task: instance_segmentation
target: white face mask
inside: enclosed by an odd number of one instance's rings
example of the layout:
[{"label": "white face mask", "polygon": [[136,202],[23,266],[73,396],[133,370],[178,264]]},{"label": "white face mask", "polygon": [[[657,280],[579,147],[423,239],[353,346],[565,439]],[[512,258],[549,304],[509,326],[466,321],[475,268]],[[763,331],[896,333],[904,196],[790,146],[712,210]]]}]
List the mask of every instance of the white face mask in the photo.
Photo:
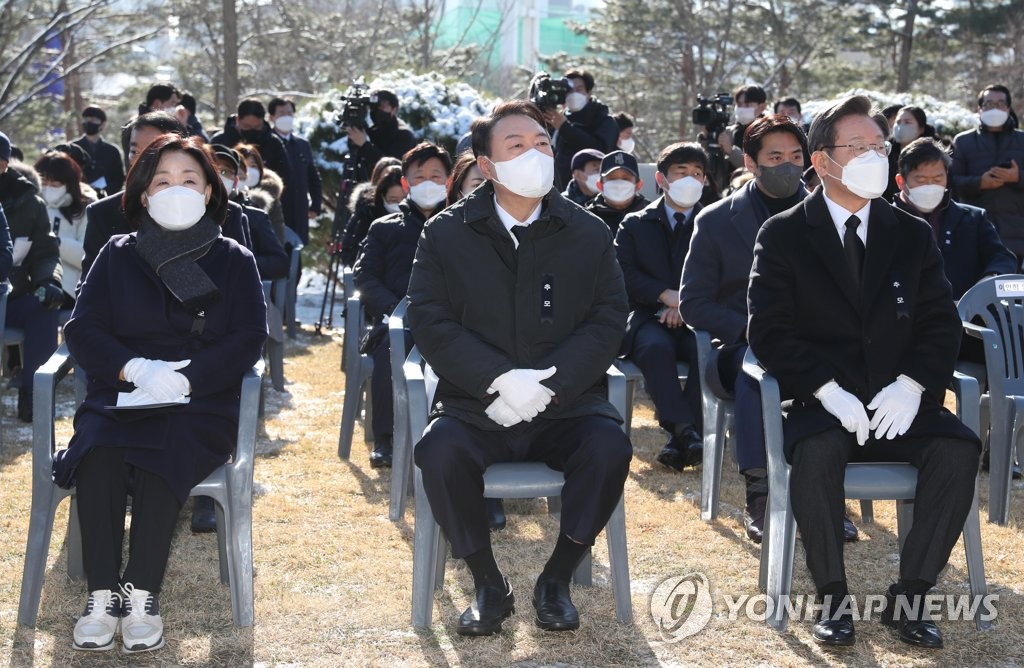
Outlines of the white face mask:
[{"label": "white face mask", "polygon": [[399,203],[390,203],[384,202],[384,209],[389,213],[397,213],[401,211]]},{"label": "white face mask", "polygon": [[248,167],[246,172],[246,176],[245,185],[250,188],[254,187],[258,185],[260,181],[260,173],[258,169],[254,167]]},{"label": "white face mask", "polygon": [[553,157],[536,149],[531,149],[514,158],[506,161],[497,162],[491,161],[496,173],[496,181],[512,192],[523,197],[532,198],[540,198],[547,194],[552,188],[554,173],[554,161]]},{"label": "white face mask", "polygon": [[187,229],[196,224],[206,212],[206,204],[204,195],[190,188],[183,186],[172,186],[148,197],[147,208],[150,215],[160,226],[170,231],[178,231]]},{"label": "white face mask", "polygon": [[703,193],[704,185],[701,181],[691,175],[677,179],[670,183],[667,193],[668,197],[676,204],[684,209],[688,209],[698,202]]},{"label": "white face mask", "polygon": [[589,192],[592,196],[598,192],[598,185],[597,185],[600,180],[600,173],[595,173],[587,176],[586,181],[586,188]]},{"label": "white face mask", "polygon": [[603,194],[608,201],[615,203],[623,203],[632,200],[636,192],[636,185],[628,180],[622,179],[614,179],[603,182]]},{"label": "white face mask", "polygon": [[284,133],[291,133],[293,129],[294,117],[290,115],[285,116],[281,116],[275,119],[274,123],[276,129]]},{"label": "white face mask", "polygon": [[430,180],[426,180],[410,187],[409,194],[411,200],[418,206],[423,209],[432,209],[447,197],[447,190],[445,186]]},{"label": "white face mask", "polygon": [[41,195],[44,200],[49,207],[58,209],[71,203],[71,197],[67,190],[66,186],[63,185],[59,186],[42,186]]},{"label": "white face mask", "polygon": [[997,127],[1002,127],[1007,121],[1009,117],[1008,110],[994,109],[983,110],[980,114],[981,121],[985,126],[994,128]]},{"label": "white face mask", "polygon": [[629,138],[621,139],[618,143],[618,148],[623,151],[627,153],[632,153],[635,148],[635,140],[631,137]]},{"label": "white face mask", "polygon": [[737,123],[744,125],[748,125],[755,119],[756,111],[756,107],[741,107],[737,106],[735,110],[735,116]]},{"label": "white face mask", "polygon": [[[868,150],[864,154],[853,159],[844,166],[841,182],[850,192],[864,199],[872,199],[882,196],[888,184],[889,172],[888,158],[880,155],[875,150]],[[830,155],[829,160],[835,161]]]},{"label": "white face mask", "polygon": [[577,112],[584,108],[590,99],[586,94],[577,92],[567,94],[566,99],[566,107],[572,112]]},{"label": "white face mask", "polygon": [[924,213],[929,213],[937,208],[944,198],[946,189],[942,186],[934,184],[928,184],[907,189],[906,194],[909,201],[920,211]]},{"label": "white face mask", "polygon": [[222,181],[228,194],[230,195],[234,192],[236,183],[234,179],[226,178],[228,177],[220,176]]}]

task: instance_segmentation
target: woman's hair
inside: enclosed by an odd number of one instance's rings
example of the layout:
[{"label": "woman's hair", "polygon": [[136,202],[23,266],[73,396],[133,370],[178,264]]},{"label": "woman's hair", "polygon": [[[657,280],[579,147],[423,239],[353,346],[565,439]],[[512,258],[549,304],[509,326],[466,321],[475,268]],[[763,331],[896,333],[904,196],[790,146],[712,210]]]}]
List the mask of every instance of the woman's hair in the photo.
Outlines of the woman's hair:
[{"label": "woman's hair", "polygon": [[41,178],[59,182],[65,186],[71,197],[71,202],[59,210],[69,220],[82,214],[86,206],[81,189],[82,172],[77,162],[67,153],[55,151],[48,151],[39,158],[34,166]]},{"label": "woman's hair", "polygon": [[377,161],[371,173],[370,183],[376,185],[379,181],[384,171],[391,166],[401,166],[401,161],[397,158],[389,156],[385,156]]},{"label": "woman's hair", "polygon": [[[235,150],[242,154],[244,159],[253,158],[257,165],[262,180],[265,169],[265,166],[259,150],[255,145],[244,143],[239,143],[234,146]],[[238,169],[242,169],[241,164]]]},{"label": "woman's hair", "polygon": [[466,152],[458,157],[452,170],[448,185],[446,204],[449,206],[463,198],[462,189],[464,183],[472,167],[476,165],[476,157],[470,152]]},{"label": "woman's hair", "polygon": [[403,174],[401,167],[397,165],[393,165],[385,168],[381,173],[378,181],[376,185],[373,199],[376,210],[383,210],[384,204],[384,199],[390,189],[396,185],[401,186],[401,182]]},{"label": "woman's hair", "polygon": [[160,136],[147,146],[137,157],[128,172],[122,203],[122,207],[132,229],[138,229],[145,208],[142,202],[142,195],[146,192],[154,177],[159,163],[164,154],[177,151],[185,153],[197,161],[211,190],[211,196],[207,206],[207,213],[219,226],[224,223],[227,207],[227,193],[212,160],[211,153],[205,146],[201,139],[194,137],[183,138],[175,134],[165,134]]},{"label": "woman's hair", "polygon": [[921,137],[935,137],[935,130],[933,126],[927,123],[927,117],[925,112],[922,108],[914,106],[903,106],[897,113],[897,117],[904,112],[910,113],[914,118],[918,125],[921,129],[922,133]]}]

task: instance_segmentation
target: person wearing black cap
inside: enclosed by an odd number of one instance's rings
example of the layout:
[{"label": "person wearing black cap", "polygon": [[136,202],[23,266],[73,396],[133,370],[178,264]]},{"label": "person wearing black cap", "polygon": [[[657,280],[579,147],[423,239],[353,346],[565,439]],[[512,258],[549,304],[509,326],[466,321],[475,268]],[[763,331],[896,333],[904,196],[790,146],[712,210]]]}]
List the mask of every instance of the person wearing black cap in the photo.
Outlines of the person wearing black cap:
[{"label": "person wearing black cap", "polygon": [[105,141],[100,133],[106,128],[107,117],[103,109],[95,106],[88,106],[81,112],[83,136],[71,143],[82,148],[90,159],[83,169],[85,182],[94,188],[100,197],[120,191],[123,186],[125,175],[123,157],[118,147]]},{"label": "person wearing black cap", "polygon": [[608,225],[612,235],[616,234],[625,215],[644,209],[650,202],[639,192],[644,182],[640,181],[638,164],[635,157],[623,151],[615,151],[606,155],[601,164],[598,184],[599,194],[586,205],[586,209],[600,218]]},{"label": "person wearing black cap", "polygon": [[562,194],[566,198],[583,207],[594,198],[599,192],[597,185],[600,178],[601,164],[604,154],[596,149],[582,149],[574,155],[571,162],[571,168],[572,178]]}]

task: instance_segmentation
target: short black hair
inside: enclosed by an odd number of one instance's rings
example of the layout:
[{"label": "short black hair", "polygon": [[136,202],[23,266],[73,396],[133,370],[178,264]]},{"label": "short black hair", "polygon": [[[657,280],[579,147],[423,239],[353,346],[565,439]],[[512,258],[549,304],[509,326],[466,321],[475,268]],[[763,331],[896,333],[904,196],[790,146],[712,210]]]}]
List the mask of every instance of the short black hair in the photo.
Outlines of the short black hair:
[{"label": "short black hair", "polygon": [[671,165],[682,164],[698,164],[706,174],[708,170],[708,157],[706,152],[698,143],[688,142],[677,142],[664,148],[658,156],[657,165],[657,170],[666,176]]},{"label": "short black hair", "polygon": [[390,106],[394,107],[396,109],[400,106],[398,96],[393,92],[386,89],[379,89],[370,92],[370,97],[376,97],[378,103],[382,101],[388,102]]},{"label": "short black hair", "polygon": [[566,72],[564,76],[568,79],[572,79],[574,78],[583,80],[585,89],[588,93],[592,91],[595,84],[595,80],[592,74],[587,70],[580,68],[574,68]]},{"label": "short black hair", "polygon": [[149,127],[164,133],[174,133],[184,137],[187,133],[186,128],[180,123],[176,117],[164,111],[153,111],[141,115],[137,117],[129,124],[130,130],[143,127]]},{"label": "short black hair", "polygon": [[773,109],[774,113],[778,113],[779,107],[784,105],[787,106],[794,106],[800,114],[802,112],[802,108],[800,102],[796,98],[792,97],[788,97],[779,100],[775,102]]},{"label": "short black hair", "polygon": [[452,165],[452,161],[448,152],[443,148],[431,142],[424,141],[415,146],[404,154],[402,160],[402,167],[403,175],[407,175],[409,171],[412,167],[419,166],[431,159],[436,158],[441,161],[444,166],[446,175],[451,173]]},{"label": "short black hair", "polygon": [[148,109],[156,101],[165,102],[179,92],[173,85],[167,84],[154,84],[148,89],[145,100],[145,105]]},{"label": "short black hair", "polygon": [[898,157],[898,173],[905,178],[912,172],[923,165],[941,161],[948,173],[952,160],[949,151],[933,138],[927,137],[920,137],[903,148]]},{"label": "short black hair", "polygon": [[373,188],[373,197],[374,205],[378,211],[382,210],[384,206],[384,199],[391,188],[395,186],[401,186],[401,180],[403,177],[403,172],[399,165],[388,165],[381,170],[376,184]]},{"label": "short black hair", "polygon": [[195,115],[197,108],[197,100],[191,93],[185,92],[180,97],[180,103],[190,114]]},{"label": "short black hair", "polygon": [[984,95],[989,92],[1000,92],[1006,95],[1007,107],[1012,107],[1012,99],[1010,90],[1006,86],[999,84],[993,84],[987,86],[979,92],[977,102],[978,107],[981,107]]},{"label": "short black hair", "polygon": [[81,118],[90,117],[98,118],[101,122],[105,122],[107,118],[106,114],[102,108],[95,106],[89,106],[84,108],[81,114]]},{"label": "short black hair", "polygon": [[626,112],[619,112],[613,115],[613,117],[617,125],[620,132],[628,128],[635,127],[635,118],[630,114]]},{"label": "short black hair", "polygon": [[885,107],[880,112],[888,121],[893,119],[902,107],[903,106],[898,104],[894,104]]},{"label": "short black hair", "polygon": [[873,109],[871,100],[864,95],[855,95],[844,99],[818,113],[810,125],[808,136],[809,152],[814,152],[835,144],[836,138],[836,125],[841,119],[851,116],[863,116],[874,117],[877,112]]},{"label": "short black hair", "polygon": [[738,105],[741,95],[745,104],[748,103],[762,104],[767,102],[767,93],[763,87],[756,85],[745,85],[737,88],[734,92],[734,100]]},{"label": "short black hair", "polygon": [[270,115],[274,116],[278,107],[287,105],[291,105],[292,110],[295,111],[296,107],[295,101],[291,98],[274,97],[268,104],[268,110]]},{"label": "short black hair", "polygon": [[779,114],[768,116],[763,116],[756,119],[747,127],[743,139],[743,152],[756,162],[758,154],[762,147],[764,136],[773,133],[787,133],[792,135],[798,142],[806,158],[808,150],[807,139],[802,129],[787,116]]},{"label": "short black hair", "polygon": [[256,116],[263,120],[266,114],[265,105],[257,98],[251,97],[242,100],[238,105],[237,110],[237,116],[239,119],[250,116]]},{"label": "short black hair", "polygon": [[494,108],[489,116],[479,118],[474,121],[471,127],[473,153],[477,156],[489,157],[491,153],[491,142],[493,129],[497,122],[506,117],[516,115],[526,116],[534,120],[546,131],[546,124],[543,114],[536,105],[526,100],[517,99],[504,102],[499,104]]}]

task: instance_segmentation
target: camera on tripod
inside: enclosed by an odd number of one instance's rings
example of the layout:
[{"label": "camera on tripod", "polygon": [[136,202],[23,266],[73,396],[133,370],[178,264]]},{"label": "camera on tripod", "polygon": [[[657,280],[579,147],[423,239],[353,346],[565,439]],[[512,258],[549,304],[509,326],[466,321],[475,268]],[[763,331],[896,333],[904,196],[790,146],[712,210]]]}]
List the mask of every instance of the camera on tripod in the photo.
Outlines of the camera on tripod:
[{"label": "camera on tripod", "polygon": [[566,97],[572,90],[572,86],[567,78],[553,79],[547,72],[538,72],[531,81],[529,100],[543,110],[548,109],[555,109],[558,105],[565,105]]},{"label": "camera on tripod", "polygon": [[721,131],[725,129],[729,123],[730,117],[728,107],[734,104],[731,94],[721,92],[709,98],[698,94],[698,106],[692,110],[692,124],[704,126],[706,138],[716,140]]},{"label": "camera on tripod", "polygon": [[361,82],[355,82],[339,99],[342,109],[335,119],[335,123],[342,128],[352,127],[367,130],[367,119],[373,106],[377,104],[377,95],[371,95],[367,86]]}]

